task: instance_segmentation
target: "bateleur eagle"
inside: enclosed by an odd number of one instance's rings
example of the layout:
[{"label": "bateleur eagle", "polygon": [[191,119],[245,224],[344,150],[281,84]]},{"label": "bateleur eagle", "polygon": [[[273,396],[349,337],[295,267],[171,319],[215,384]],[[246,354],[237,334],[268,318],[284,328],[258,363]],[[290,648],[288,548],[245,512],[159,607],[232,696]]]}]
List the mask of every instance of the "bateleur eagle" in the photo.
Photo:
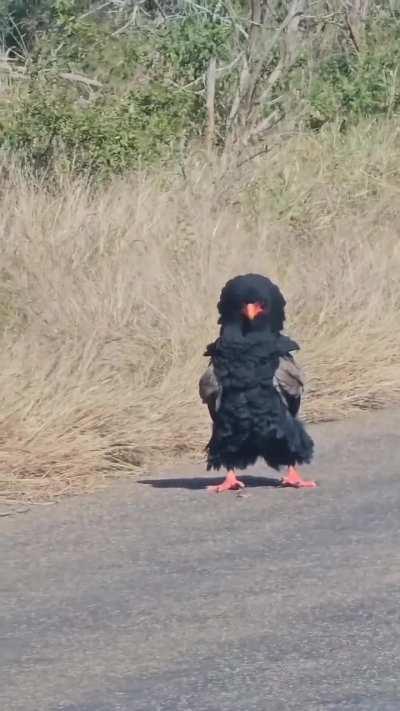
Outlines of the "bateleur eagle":
[{"label": "bateleur eagle", "polygon": [[205,353],[210,359],[208,368],[200,379],[199,390],[202,401],[208,405],[213,424],[211,438],[207,446],[207,470],[226,468],[227,476],[223,483],[210,489],[219,492],[243,488],[244,484],[236,476],[236,469],[244,470],[261,456],[271,468],[279,470],[282,465],[288,467],[288,474],[280,480],[283,486],[314,488],[315,482],[303,480],[295,468],[296,464],[310,463],[313,453],[313,441],[297,418],[303,390],[303,376],[291,353],[300,348],[295,342],[281,333],[285,318],[285,301],[278,287],[267,278],[256,273],[234,277],[223,287],[218,305],[220,336],[208,346]]}]

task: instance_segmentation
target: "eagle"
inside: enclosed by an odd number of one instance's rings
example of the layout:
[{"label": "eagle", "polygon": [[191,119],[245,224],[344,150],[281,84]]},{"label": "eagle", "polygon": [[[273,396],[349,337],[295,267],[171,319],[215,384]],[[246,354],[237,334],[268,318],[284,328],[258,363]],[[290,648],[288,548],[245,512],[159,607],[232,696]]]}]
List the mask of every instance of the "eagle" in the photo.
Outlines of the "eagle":
[{"label": "eagle", "polygon": [[208,488],[217,493],[244,488],[244,483],[237,477],[236,470],[244,470],[262,457],[270,468],[278,470],[287,466],[287,474],[281,478],[281,486],[314,488],[317,483],[302,479],[296,467],[312,461],[314,444],[303,424],[297,417],[300,408],[304,380],[302,372],[292,354],[300,349],[298,344],[282,333],[285,319],[285,300],[278,286],[261,274],[247,274],[234,277],[223,287],[218,304],[220,332],[218,338],[206,348],[204,355],[209,358],[209,363],[199,382],[199,392],[202,402],[207,404],[212,421],[212,434],[207,446],[207,470],[227,469],[224,483]]}]

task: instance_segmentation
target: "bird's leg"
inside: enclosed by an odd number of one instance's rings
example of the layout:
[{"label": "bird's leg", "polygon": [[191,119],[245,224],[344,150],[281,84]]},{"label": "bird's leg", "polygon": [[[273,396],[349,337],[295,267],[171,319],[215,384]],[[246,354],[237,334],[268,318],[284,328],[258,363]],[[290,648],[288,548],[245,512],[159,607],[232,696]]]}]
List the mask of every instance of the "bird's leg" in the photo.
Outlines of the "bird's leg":
[{"label": "bird's leg", "polygon": [[316,488],[317,486],[316,482],[309,480],[303,480],[297,470],[292,466],[288,467],[288,472],[287,476],[283,477],[282,476],[281,485],[285,487],[300,488]]},{"label": "bird's leg", "polygon": [[245,487],[244,483],[237,479],[236,474],[234,470],[229,470],[223,483],[219,485],[209,486],[207,487],[209,491],[216,493],[220,493],[231,490],[239,490]]}]

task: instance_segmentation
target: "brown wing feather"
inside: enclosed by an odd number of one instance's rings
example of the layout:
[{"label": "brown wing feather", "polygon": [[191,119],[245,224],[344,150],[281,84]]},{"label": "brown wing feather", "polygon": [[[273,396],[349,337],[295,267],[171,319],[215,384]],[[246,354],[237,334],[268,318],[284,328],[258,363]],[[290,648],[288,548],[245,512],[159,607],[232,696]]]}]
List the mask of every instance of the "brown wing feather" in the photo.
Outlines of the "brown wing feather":
[{"label": "brown wing feather", "polygon": [[[279,365],[274,377],[274,384],[282,398],[292,415],[296,415],[299,409],[304,388],[304,377],[301,369],[291,355],[280,357]],[[208,406],[211,417],[215,420],[215,415],[219,408],[222,395],[222,388],[217,378],[212,364],[210,364],[199,380],[199,394],[202,401]]]},{"label": "brown wing feather", "polygon": [[222,388],[217,378],[212,364],[210,364],[199,380],[199,394],[202,401],[208,405],[209,411],[213,421],[220,405],[222,393]]},{"label": "brown wing feather", "polygon": [[288,355],[280,358],[279,365],[274,377],[274,384],[292,415],[296,415],[298,413],[304,388],[304,377],[301,369],[291,355]]}]

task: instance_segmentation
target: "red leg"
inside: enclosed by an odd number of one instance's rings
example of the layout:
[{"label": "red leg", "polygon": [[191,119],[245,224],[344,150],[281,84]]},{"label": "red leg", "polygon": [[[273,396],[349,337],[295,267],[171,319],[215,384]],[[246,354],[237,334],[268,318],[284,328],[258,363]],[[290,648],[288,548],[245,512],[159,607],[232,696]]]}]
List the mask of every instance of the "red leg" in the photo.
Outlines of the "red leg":
[{"label": "red leg", "polygon": [[286,487],[299,488],[316,488],[317,486],[316,482],[308,480],[303,480],[300,475],[294,467],[289,467],[287,476],[283,477],[281,481],[282,486]]},{"label": "red leg", "polygon": [[219,485],[209,486],[207,487],[209,491],[216,493],[222,493],[231,490],[239,490],[245,487],[245,484],[239,480],[237,478],[234,470],[229,470],[223,483]]}]

